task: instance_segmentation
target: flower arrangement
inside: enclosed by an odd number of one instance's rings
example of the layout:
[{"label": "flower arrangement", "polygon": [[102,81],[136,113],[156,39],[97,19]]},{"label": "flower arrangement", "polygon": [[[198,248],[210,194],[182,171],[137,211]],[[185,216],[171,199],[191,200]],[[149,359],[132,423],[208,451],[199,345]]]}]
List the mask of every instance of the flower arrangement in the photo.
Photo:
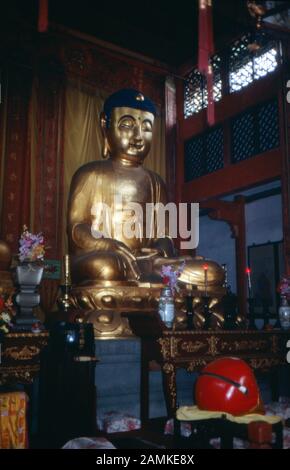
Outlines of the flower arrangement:
[{"label": "flower arrangement", "polygon": [[23,231],[20,238],[19,243],[19,253],[18,255],[21,262],[27,261],[28,262],[43,261],[45,252],[44,238],[42,233],[34,234],[28,231],[28,229],[24,224]]},{"label": "flower arrangement", "polygon": [[277,289],[278,293],[280,293],[281,296],[284,296],[288,299],[286,300],[290,300],[290,278],[286,277],[283,277],[278,285]]},{"label": "flower arrangement", "polygon": [[12,319],[16,314],[11,295],[9,296],[0,295],[0,334],[3,333],[8,333],[11,327],[13,327]]},{"label": "flower arrangement", "polygon": [[171,288],[172,293],[173,295],[175,291],[179,291],[178,284],[177,286],[179,276],[180,276],[185,266],[185,262],[184,261],[179,268],[175,269],[170,265],[164,266],[162,266],[161,274],[163,281],[163,283]]}]

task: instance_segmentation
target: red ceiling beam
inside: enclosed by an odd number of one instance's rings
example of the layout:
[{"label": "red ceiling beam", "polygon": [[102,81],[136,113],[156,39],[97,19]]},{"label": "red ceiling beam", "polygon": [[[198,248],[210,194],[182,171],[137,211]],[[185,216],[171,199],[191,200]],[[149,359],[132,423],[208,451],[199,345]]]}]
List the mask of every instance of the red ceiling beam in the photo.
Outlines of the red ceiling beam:
[{"label": "red ceiling beam", "polygon": [[181,198],[183,202],[198,202],[232,193],[279,178],[281,175],[281,149],[273,150],[236,164],[234,164],[210,174],[201,177],[183,185]]}]

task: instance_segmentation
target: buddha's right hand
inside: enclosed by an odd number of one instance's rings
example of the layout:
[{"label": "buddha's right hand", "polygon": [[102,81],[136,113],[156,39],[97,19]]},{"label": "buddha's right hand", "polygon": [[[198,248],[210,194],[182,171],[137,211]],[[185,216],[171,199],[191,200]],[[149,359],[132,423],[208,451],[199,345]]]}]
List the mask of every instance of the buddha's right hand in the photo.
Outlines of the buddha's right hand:
[{"label": "buddha's right hand", "polygon": [[74,244],[78,247],[77,251],[81,250],[87,252],[96,250],[99,251],[103,251],[120,252],[126,254],[126,256],[134,260],[136,259],[130,249],[123,243],[115,239],[107,237],[103,237],[102,235],[94,236],[90,225],[86,223],[80,223],[74,225],[71,231]]},{"label": "buddha's right hand", "polygon": [[120,253],[126,257],[128,259],[135,261],[136,259],[131,250],[123,243],[115,239],[107,238],[100,238],[94,241],[97,243],[95,243],[94,250],[101,251],[106,251],[116,253]]},{"label": "buddha's right hand", "polygon": [[114,239],[110,239],[111,246],[113,252],[116,252],[121,255],[127,267],[127,275],[129,279],[136,279],[136,280],[140,279],[141,274],[136,258],[129,248],[123,243],[119,241]]},{"label": "buddha's right hand", "polygon": [[136,260],[135,256],[134,255],[130,249],[124,243],[119,241],[115,239],[105,238],[101,238],[103,239],[99,239],[100,241],[98,248],[99,249],[106,251],[118,252],[124,255],[130,259],[132,260]]}]

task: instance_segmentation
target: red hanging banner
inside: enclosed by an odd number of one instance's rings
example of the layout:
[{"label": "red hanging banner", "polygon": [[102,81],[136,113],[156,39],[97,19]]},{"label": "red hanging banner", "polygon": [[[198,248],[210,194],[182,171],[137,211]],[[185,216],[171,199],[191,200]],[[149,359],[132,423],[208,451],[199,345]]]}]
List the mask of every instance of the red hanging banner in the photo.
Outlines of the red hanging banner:
[{"label": "red hanging banner", "polygon": [[214,83],[213,70],[210,63],[210,59],[214,52],[213,30],[212,11],[212,0],[199,0],[199,34],[198,57],[198,70],[206,77],[207,81],[208,102],[207,115],[208,124],[213,125],[215,121],[213,87]]},{"label": "red hanging banner", "polygon": [[48,0],[39,0],[39,6],[38,25],[38,31],[41,32],[46,32],[48,28]]},{"label": "red hanging banner", "polygon": [[211,64],[208,65],[207,80],[207,85],[208,99],[207,116],[207,120],[209,125],[211,126],[215,124],[215,108],[213,91],[214,89],[214,80],[213,69]]}]

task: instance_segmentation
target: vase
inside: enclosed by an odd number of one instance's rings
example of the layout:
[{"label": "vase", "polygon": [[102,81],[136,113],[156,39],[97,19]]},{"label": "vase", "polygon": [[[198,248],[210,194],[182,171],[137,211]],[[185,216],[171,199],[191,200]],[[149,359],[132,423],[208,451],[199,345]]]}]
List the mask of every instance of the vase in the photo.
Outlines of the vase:
[{"label": "vase", "polygon": [[279,318],[282,329],[289,329],[290,327],[290,307],[288,304],[287,298],[285,296],[281,296],[281,304],[279,308]]},{"label": "vase", "polygon": [[162,289],[159,302],[159,314],[162,320],[168,328],[172,328],[174,323],[175,313],[174,299],[170,287],[166,287]]},{"label": "vase", "polygon": [[15,322],[17,326],[25,328],[26,327],[31,327],[37,320],[33,313],[33,309],[39,305],[40,301],[40,296],[37,289],[42,279],[44,269],[42,264],[31,262],[23,263],[17,266],[16,271],[17,282],[19,285],[19,291],[16,296],[16,302],[18,306]]}]

